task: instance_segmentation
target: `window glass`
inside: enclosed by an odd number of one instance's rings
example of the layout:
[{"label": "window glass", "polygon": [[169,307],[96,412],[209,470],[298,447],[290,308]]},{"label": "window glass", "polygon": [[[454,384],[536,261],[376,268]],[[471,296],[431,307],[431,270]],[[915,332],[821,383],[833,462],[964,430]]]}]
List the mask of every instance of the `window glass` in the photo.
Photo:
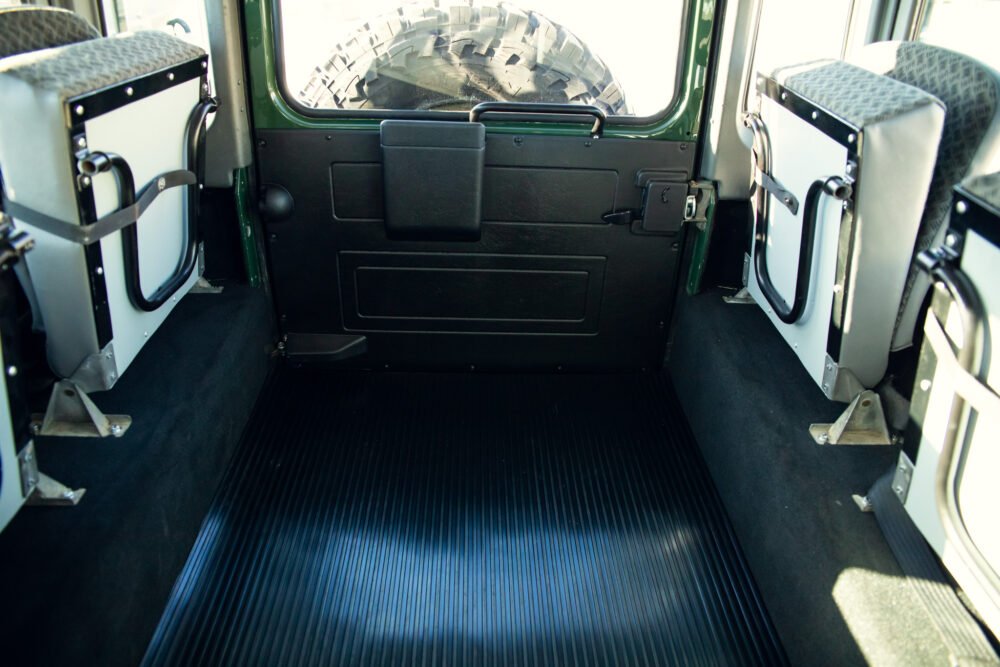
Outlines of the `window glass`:
[{"label": "window glass", "polygon": [[490,100],[595,104],[610,114],[651,116],[666,108],[673,98],[685,0],[618,0],[610,12],[606,6],[575,0],[462,1],[405,0],[282,0],[280,6],[283,73],[288,94],[305,107],[325,109],[467,110],[479,102]]},{"label": "window glass", "polygon": [[[109,35],[124,32],[133,32],[141,30],[157,30],[166,32],[197,46],[210,54],[210,46],[206,12],[203,0],[173,0],[166,2],[159,0],[102,0],[102,10]],[[215,90],[212,60],[210,57],[208,74],[211,90]],[[210,114],[207,120],[208,127],[214,122],[216,114]]]},{"label": "window glass", "polygon": [[753,73],[771,74],[776,68],[827,58],[841,58],[851,13],[852,0],[827,0],[821,3],[798,0],[761,0],[762,6],[754,54]]},{"label": "window glass", "polygon": [[924,15],[924,21],[919,34],[920,40],[967,54],[1000,71],[1000,0],[929,0]]}]

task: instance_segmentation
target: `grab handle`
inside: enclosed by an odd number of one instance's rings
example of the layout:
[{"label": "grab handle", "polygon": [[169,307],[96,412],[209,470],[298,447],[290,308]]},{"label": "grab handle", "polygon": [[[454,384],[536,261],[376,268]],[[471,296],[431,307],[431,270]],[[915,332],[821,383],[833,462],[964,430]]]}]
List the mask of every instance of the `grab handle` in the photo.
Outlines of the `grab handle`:
[{"label": "grab handle", "polygon": [[[807,305],[811,276],[819,203],[823,194],[842,201],[849,199],[853,193],[852,186],[844,179],[838,176],[832,176],[825,179],[818,179],[810,185],[804,203],[794,295],[791,303],[787,302],[776,289],[770,276],[767,262],[769,195],[766,189],[758,185],[754,210],[754,242],[753,263],[756,279],[763,295],[777,317],[786,324],[793,324],[800,319]],[[748,114],[743,121],[753,131],[754,139],[755,167],[763,174],[771,175],[770,142],[766,127],[758,114]]]},{"label": "grab handle", "polygon": [[777,317],[784,323],[792,324],[799,320],[807,305],[820,199],[824,194],[839,199],[846,199],[845,193],[851,189],[841,177],[833,176],[824,180],[820,179],[813,182],[808,190],[804,205],[794,297],[791,304],[787,303],[774,286],[769,274],[766,255],[768,242],[767,219],[760,215],[755,217],[754,267],[758,283],[765,298]]},{"label": "grab handle", "polygon": [[603,133],[607,115],[605,111],[592,105],[546,103],[495,102],[483,102],[470,109],[469,122],[478,122],[483,114],[490,113],[505,113],[560,116],[573,115],[583,115],[593,117],[594,122],[590,132],[594,138],[600,137]]},{"label": "grab handle", "polygon": [[[208,114],[214,112],[218,105],[216,99],[210,98],[199,102],[188,119],[185,152],[187,168],[196,174],[196,182],[188,186],[184,250],[173,273],[149,298],[144,295],[141,285],[137,224],[131,224],[122,229],[123,260],[127,295],[133,306],[146,312],[155,311],[170,299],[186,282],[197,264],[199,197],[199,185],[203,179],[203,157],[202,150],[204,122]],[[119,210],[135,204],[136,196],[134,178],[130,167],[125,159],[114,153],[94,152],[89,154],[79,162],[81,172],[88,175],[109,171],[115,174],[119,193]]]}]

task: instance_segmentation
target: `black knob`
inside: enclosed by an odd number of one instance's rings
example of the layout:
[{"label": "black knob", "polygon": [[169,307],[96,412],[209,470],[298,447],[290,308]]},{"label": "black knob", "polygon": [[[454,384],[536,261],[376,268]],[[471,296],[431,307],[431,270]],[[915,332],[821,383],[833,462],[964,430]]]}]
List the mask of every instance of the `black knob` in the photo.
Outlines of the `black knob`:
[{"label": "black knob", "polygon": [[277,222],[288,218],[292,213],[294,209],[294,200],[288,191],[283,187],[279,185],[270,184],[262,187],[259,205],[259,209],[262,216],[269,222]]}]

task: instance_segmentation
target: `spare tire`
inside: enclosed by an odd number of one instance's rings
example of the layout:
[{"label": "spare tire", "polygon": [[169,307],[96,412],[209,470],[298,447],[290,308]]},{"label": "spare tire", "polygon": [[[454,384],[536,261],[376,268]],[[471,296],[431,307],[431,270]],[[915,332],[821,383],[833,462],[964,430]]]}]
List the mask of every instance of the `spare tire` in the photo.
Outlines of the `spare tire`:
[{"label": "spare tire", "polygon": [[320,109],[373,109],[466,110],[483,101],[578,103],[596,105],[610,115],[629,113],[621,87],[602,60],[566,28],[531,10],[522,10],[508,3],[442,4],[437,0],[432,3],[408,4],[368,22],[343,43],[335,47],[327,61],[317,66],[298,98],[308,107]]}]

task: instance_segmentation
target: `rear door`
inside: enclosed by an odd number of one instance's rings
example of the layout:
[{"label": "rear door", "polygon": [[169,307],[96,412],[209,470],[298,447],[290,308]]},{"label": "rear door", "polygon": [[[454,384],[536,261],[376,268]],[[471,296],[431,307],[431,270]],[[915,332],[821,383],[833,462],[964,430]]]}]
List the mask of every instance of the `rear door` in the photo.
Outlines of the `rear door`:
[{"label": "rear door", "polygon": [[[245,12],[257,154],[257,172],[273,290],[289,355],[333,360],[360,354],[361,364],[373,367],[580,368],[635,369],[661,364],[683,244],[685,209],[693,170],[715,2],[623,0],[612,15],[569,0],[522,0],[518,8],[508,3],[293,2],[289,0],[249,0]],[[436,148],[454,151],[454,167],[408,168],[413,181],[388,175],[385,119],[429,122]],[[480,212],[471,233],[453,234],[449,212],[436,227],[399,235],[387,221],[419,206],[447,213],[455,202],[476,201]],[[505,101],[498,111],[480,107],[473,114],[486,130],[480,180],[473,179],[458,142],[476,104]]]}]

